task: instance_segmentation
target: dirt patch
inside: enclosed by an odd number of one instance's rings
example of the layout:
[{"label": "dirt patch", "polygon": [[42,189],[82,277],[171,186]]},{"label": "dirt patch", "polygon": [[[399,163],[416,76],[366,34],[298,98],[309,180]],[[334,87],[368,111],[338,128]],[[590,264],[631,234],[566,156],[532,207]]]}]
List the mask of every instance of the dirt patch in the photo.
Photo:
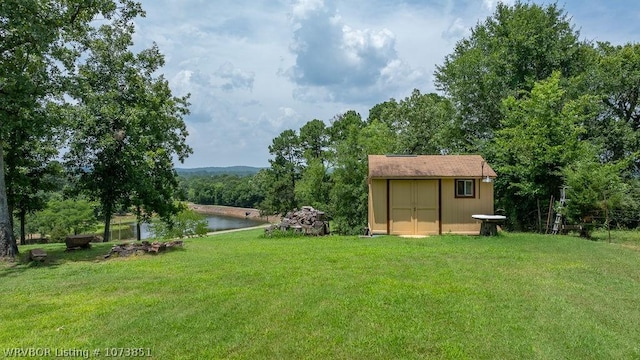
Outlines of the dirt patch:
[{"label": "dirt patch", "polygon": [[188,207],[195,212],[207,215],[217,215],[260,220],[262,221],[276,223],[280,221],[280,216],[261,216],[260,211],[252,208],[244,208],[224,206],[214,205],[205,205],[193,204],[189,203]]},{"label": "dirt patch", "polygon": [[640,251],[640,245],[636,244],[628,243],[625,243],[621,244],[622,247],[637,251]]}]

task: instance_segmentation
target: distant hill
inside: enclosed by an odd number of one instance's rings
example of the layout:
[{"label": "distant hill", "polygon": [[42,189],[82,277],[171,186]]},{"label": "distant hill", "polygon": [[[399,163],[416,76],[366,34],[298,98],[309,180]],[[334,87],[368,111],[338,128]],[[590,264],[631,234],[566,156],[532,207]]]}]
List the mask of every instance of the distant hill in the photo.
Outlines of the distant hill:
[{"label": "distant hill", "polygon": [[190,168],[175,168],[176,172],[181,176],[191,176],[214,175],[221,175],[225,174],[234,175],[253,175],[260,171],[263,168],[244,166],[231,166],[229,167],[212,167]]}]

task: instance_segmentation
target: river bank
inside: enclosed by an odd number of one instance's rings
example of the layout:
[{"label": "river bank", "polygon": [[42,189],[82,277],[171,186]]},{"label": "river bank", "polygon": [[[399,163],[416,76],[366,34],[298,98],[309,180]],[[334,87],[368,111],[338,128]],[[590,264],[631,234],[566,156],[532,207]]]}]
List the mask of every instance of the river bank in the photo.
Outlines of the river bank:
[{"label": "river bank", "polygon": [[269,216],[261,216],[259,209],[234,207],[215,205],[204,205],[189,203],[188,205],[189,209],[201,214],[208,215],[216,215],[234,217],[252,219],[273,223],[276,223],[280,221],[280,216],[275,215]]}]

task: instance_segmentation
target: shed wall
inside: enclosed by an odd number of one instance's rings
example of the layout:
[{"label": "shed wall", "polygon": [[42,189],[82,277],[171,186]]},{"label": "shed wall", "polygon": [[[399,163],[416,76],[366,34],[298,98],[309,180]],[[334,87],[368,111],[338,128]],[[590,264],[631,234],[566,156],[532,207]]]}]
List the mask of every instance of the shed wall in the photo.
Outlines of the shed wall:
[{"label": "shed wall", "polygon": [[[480,222],[471,218],[472,214],[494,214],[494,198],[493,183],[485,183],[477,178],[475,180],[475,198],[455,198],[455,179],[442,179],[439,188],[441,201],[438,213],[440,217],[437,221],[441,226],[442,233],[471,234],[478,234],[480,229]],[[389,179],[371,179],[369,185],[369,206],[368,221],[370,229],[373,234],[389,234],[389,223],[393,224],[394,220],[402,219],[392,219],[389,213],[390,204],[388,202],[391,189],[388,189]],[[416,232],[428,234],[434,231],[420,228]],[[409,181],[395,181],[399,183],[409,183]]]},{"label": "shed wall", "polygon": [[388,217],[387,208],[387,179],[372,179],[369,184],[369,223],[370,231],[375,234],[387,234],[387,221]]},{"label": "shed wall", "polygon": [[442,233],[474,234],[478,234],[480,229],[480,222],[471,218],[472,214],[494,214],[494,202],[493,184],[480,181],[480,179],[475,179],[476,193],[474,198],[455,198],[455,179],[442,179]]}]

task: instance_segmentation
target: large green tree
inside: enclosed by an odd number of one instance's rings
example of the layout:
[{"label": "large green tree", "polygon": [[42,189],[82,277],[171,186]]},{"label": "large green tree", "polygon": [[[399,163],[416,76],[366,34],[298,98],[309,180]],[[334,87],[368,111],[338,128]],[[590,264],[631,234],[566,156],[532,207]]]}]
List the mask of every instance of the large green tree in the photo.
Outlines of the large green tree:
[{"label": "large green tree", "polygon": [[493,138],[494,134],[502,125],[502,100],[510,96],[517,98],[530,91],[536,82],[548,78],[555,71],[559,71],[566,79],[585,72],[585,54],[589,47],[579,41],[578,34],[571,24],[569,16],[556,4],[542,5],[518,1],[513,5],[498,3],[494,14],[473,28],[470,36],[459,41],[456,45],[453,53],[446,57],[443,65],[437,66],[435,73],[436,87],[451,99],[457,112],[455,127],[461,130],[459,133],[462,137],[455,152],[482,152],[486,143]]},{"label": "large green tree", "polygon": [[42,234],[50,234],[57,233],[63,237],[69,234],[78,234],[87,231],[94,231],[97,223],[95,212],[95,204],[90,202],[85,199],[63,199],[58,196],[49,200],[44,209],[35,213],[33,217],[33,223],[31,227],[35,229]]},{"label": "large green tree", "polygon": [[300,173],[302,162],[302,153],[300,145],[300,139],[294,130],[289,129],[280,133],[278,137],[274,138],[271,145],[269,147],[269,151],[273,158],[269,160],[271,167],[265,170],[261,177],[265,192],[265,197],[259,207],[262,212],[266,214],[283,214],[296,208],[298,204],[296,200],[295,193],[296,183],[300,177]]},{"label": "large green tree", "polygon": [[585,131],[582,125],[588,118],[594,116],[594,98],[587,95],[574,100],[567,96],[567,91],[562,88],[560,74],[556,72],[549,79],[536,83],[530,93],[520,98],[508,97],[502,104],[505,117],[502,121],[502,128],[496,132],[495,138],[491,145],[492,166],[499,175],[496,184],[496,192],[499,206],[505,209],[512,224],[519,228],[535,227],[539,202],[545,204],[552,195],[558,195],[560,187],[564,184],[563,169],[581,157],[585,149],[585,145],[580,139]]},{"label": "large green tree", "polygon": [[333,167],[338,158],[337,149],[337,144],[347,139],[353,131],[357,131],[364,128],[367,123],[362,118],[360,114],[353,110],[350,110],[337,115],[330,121],[330,125],[327,129],[329,145],[326,155],[329,163],[329,167]]},{"label": "large green tree", "polygon": [[328,144],[328,135],[325,123],[317,118],[308,122],[300,128],[299,134],[299,138],[302,155],[307,163],[317,160],[324,161]]},{"label": "large green tree", "polygon": [[[365,126],[351,118],[347,126],[341,126],[340,137],[336,137],[337,141],[332,144],[335,155],[334,170],[332,174],[333,184],[330,192],[331,212],[334,223],[333,231],[343,234],[361,234],[367,224],[368,188],[367,180],[368,168],[368,155],[389,153],[394,145],[394,135],[387,125],[375,119]],[[354,112],[348,112],[349,116],[353,116]]]},{"label": "large green tree", "polygon": [[629,195],[633,193],[629,184],[625,183],[623,177],[624,170],[628,165],[626,160],[603,163],[596,147],[589,147],[582,157],[563,169],[563,173],[567,190],[568,203],[563,213],[571,223],[592,223],[597,221],[608,225],[613,216],[614,210],[621,210],[631,202]]},{"label": "large green tree", "polygon": [[23,131],[37,134],[55,128],[50,122],[53,117],[43,116],[30,116],[42,108],[43,104],[56,94],[60,95],[61,76],[65,74],[66,67],[71,64],[77,53],[73,44],[79,44],[91,29],[90,22],[99,14],[106,19],[112,17],[121,10],[113,0],[82,1],[78,0],[5,0],[0,3],[0,248],[0,257],[15,257],[18,251],[12,230],[6,189],[8,184],[5,178],[5,150],[8,146],[7,141],[12,135]]},{"label": "large green tree", "polygon": [[99,27],[87,43],[85,61],[79,65],[71,94],[77,102],[69,123],[69,150],[65,155],[65,163],[79,188],[91,198],[100,202],[105,225],[104,241],[109,241],[111,216],[115,211],[133,206],[140,221],[155,211],[167,219],[179,210],[172,201],[178,189],[177,175],[173,169],[173,156],[182,162],[192,150],[186,145],[187,133],[183,118],[188,112],[187,97],[177,97],[173,96],[166,80],[155,74],[165,62],[156,45],[137,53],[131,51],[135,17],[144,14],[138,4],[128,4],[129,8],[112,21]]},{"label": "large green tree", "polygon": [[329,202],[329,191],[331,187],[331,182],[329,174],[327,170],[329,137],[328,130],[324,122],[317,119],[308,122],[300,128],[299,135],[301,151],[304,159],[304,166],[301,170],[300,179],[296,182],[295,195],[297,203],[304,206],[308,205],[322,209],[327,209]]},{"label": "large green tree", "polygon": [[396,139],[393,152],[401,154],[439,154],[453,148],[458,148],[453,144],[459,137],[452,135],[457,132],[453,127],[453,123],[455,111],[450,101],[446,98],[433,93],[427,94],[421,94],[419,90],[414,89],[411,95],[399,102],[392,99],[387,102],[374,106],[369,117],[369,122],[377,119],[389,127]]},{"label": "large green tree", "polygon": [[[601,102],[601,108],[598,116],[590,120],[586,125],[588,133],[586,138],[602,149],[600,156],[606,161],[618,161],[628,157],[640,148],[640,44],[628,44],[616,46],[606,43],[599,43],[594,50],[594,63],[585,79],[586,83],[582,90],[596,95]],[[640,169],[640,160],[629,162],[636,170]]]},{"label": "large green tree", "polygon": [[6,167],[7,195],[9,212],[15,214],[19,222],[21,244],[25,243],[26,232],[25,228],[27,214],[43,209],[46,205],[49,193],[61,189],[62,167],[59,162],[50,160],[58,154],[55,142],[49,138],[41,138],[30,136],[23,138],[14,133],[7,143],[9,145],[5,151],[6,157]]},{"label": "large green tree", "polygon": [[296,200],[300,205],[307,206],[312,206],[315,208],[326,210],[329,203],[329,194],[332,184],[331,179],[324,162],[320,159],[312,159],[307,162],[305,167],[302,172],[300,179],[296,182],[295,193]]}]

